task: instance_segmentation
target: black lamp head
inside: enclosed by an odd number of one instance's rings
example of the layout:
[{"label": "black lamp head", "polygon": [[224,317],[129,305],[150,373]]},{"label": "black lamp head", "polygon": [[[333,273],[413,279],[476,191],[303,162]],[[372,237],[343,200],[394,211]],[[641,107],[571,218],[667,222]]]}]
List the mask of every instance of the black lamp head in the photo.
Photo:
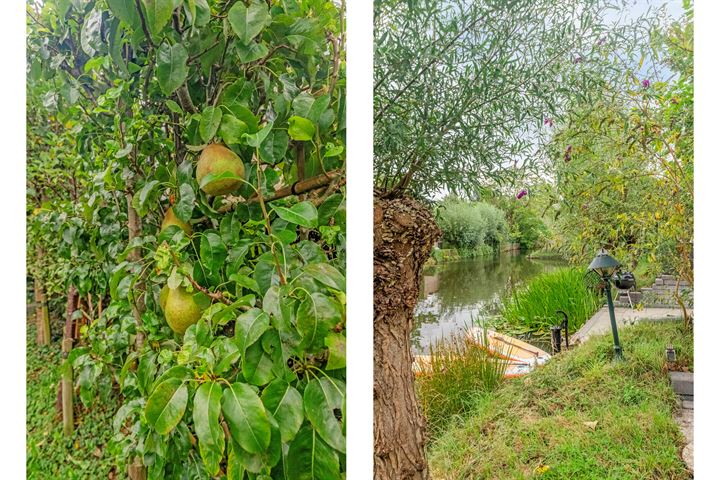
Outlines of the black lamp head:
[{"label": "black lamp head", "polygon": [[594,271],[604,278],[610,277],[617,269],[621,264],[604,249],[600,249],[588,268],[588,270]]}]

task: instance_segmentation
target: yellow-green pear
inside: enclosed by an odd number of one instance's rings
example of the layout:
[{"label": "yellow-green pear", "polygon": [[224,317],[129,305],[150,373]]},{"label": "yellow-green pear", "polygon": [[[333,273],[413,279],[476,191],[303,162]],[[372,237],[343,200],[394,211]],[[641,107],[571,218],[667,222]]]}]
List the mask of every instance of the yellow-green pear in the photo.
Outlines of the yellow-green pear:
[{"label": "yellow-green pear", "polygon": [[165,310],[165,304],[167,300],[169,289],[168,285],[164,285],[160,292],[159,297],[160,306],[163,311]]},{"label": "yellow-green pear", "polygon": [[[239,156],[229,149],[220,144],[211,144],[204,148],[200,156],[196,170],[196,177],[198,184],[202,184],[202,179],[209,174],[214,174],[219,175],[227,172],[234,176],[244,178],[244,165]],[[230,178],[225,178],[212,181],[200,188],[207,194],[213,196],[225,195],[233,192],[240,188],[242,181]]]},{"label": "yellow-green pear", "polygon": [[172,225],[175,225],[181,228],[188,236],[192,236],[192,228],[189,223],[185,222],[181,220],[176,216],[172,207],[169,207],[166,212],[161,225],[161,231],[167,228]]},{"label": "yellow-green pear", "polygon": [[182,335],[189,326],[197,322],[202,317],[202,311],[193,299],[193,293],[187,292],[186,288],[181,286],[175,289],[169,288],[163,302],[163,295],[161,290],[160,300],[165,316],[167,322],[172,330]]}]

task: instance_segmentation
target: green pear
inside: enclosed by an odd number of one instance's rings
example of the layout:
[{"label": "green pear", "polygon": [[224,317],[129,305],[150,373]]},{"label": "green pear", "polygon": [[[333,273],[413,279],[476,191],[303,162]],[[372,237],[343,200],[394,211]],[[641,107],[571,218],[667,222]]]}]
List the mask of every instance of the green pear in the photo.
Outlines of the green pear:
[{"label": "green pear", "polygon": [[175,225],[181,228],[188,236],[192,236],[192,228],[189,223],[185,222],[181,220],[176,216],[172,207],[169,207],[166,212],[161,225],[161,231],[167,228],[172,225]]},{"label": "green pear", "polygon": [[184,286],[175,289],[169,288],[163,298],[163,292],[161,291],[160,298],[160,302],[164,312],[166,320],[172,330],[182,335],[189,326],[197,322],[202,317],[202,311],[193,299],[193,293],[187,292]]},{"label": "green pear", "polygon": [[168,285],[164,285],[160,292],[159,297],[160,306],[163,311],[165,310],[165,304],[167,300],[169,289]]},{"label": "green pear", "polygon": [[[229,149],[220,144],[211,144],[204,148],[200,156],[196,170],[196,177],[198,184],[201,184],[203,178],[209,174],[214,174],[219,175],[226,172],[237,177],[244,178],[244,165],[239,156]],[[212,181],[202,187],[203,192],[211,196],[225,195],[235,191],[241,186],[242,181],[230,178],[225,178]]]}]

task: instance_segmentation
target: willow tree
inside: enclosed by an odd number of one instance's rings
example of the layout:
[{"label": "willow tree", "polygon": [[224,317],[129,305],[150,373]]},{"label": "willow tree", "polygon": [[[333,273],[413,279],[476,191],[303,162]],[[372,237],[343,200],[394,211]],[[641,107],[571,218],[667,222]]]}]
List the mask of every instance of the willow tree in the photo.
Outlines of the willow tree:
[{"label": "willow tree", "polygon": [[[76,292],[93,291],[100,308],[96,316],[87,308],[80,313],[92,317],[76,336],[63,368],[76,371],[76,388],[85,407],[112,400],[120,404],[112,427],[116,433],[107,450],[117,460],[119,475],[133,478],[341,478],[345,467],[345,235],[344,180],[345,150],[344,6],[333,1],[131,0],[47,0],[28,3],[28,109],[35,125],[48,118],[54,130],[32,129],[40,147],[61,140],[67,154],[66,169],[42,170],[53,158],[29,150],[30,178],[43,188],[73,189],[66,173],[83,172],[83,188],[72,194],[73,206],[45,201],[37,221],[30,222],[30,236],[40,242],[44,235],[58,239],[67,252],[68,317],[76,317]],[[203,151],[219,151],[235,160],[206,173],[198,165]],[[168,304],[181,302],[183,328],[171,328]],[[30,188],[27,200],[34,201],[37,191]]]},{"label": "willow tree", "polygon": [[419,288],[419,273],[440,231],[423,201],[443,191],[469,196],[490,183],[505,184],[542,164],[542,145],[548,138],[548,128],[599,84],[621,73],[628,54],[620,42],[630,45],[641,32],[633,26],[606,21],[613,5],[597,0],[550,1],[546,0],[441,2],[430,0],[384,0],[375,2],[374,163],[375,187],[374,241],[375,455],[376,479],[428,478],[423,421],[415,398],[409,337]]}]

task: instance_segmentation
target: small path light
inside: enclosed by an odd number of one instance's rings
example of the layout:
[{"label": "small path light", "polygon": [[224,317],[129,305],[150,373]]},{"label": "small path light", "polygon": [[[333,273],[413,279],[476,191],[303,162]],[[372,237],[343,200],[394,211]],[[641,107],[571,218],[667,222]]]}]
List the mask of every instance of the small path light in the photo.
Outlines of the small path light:
[{"label": "small path light", "polygon": [[605,249],[600,249],[588,268],[588,271],[593,271],[599,275],[603,281],[603,285],[606,292],[609,313],[614,341],[614,356],[615,360],[623,360],[622,350],[619,339],[611,291],[611,279],[621,265],[616,259],[609,255]]}]

